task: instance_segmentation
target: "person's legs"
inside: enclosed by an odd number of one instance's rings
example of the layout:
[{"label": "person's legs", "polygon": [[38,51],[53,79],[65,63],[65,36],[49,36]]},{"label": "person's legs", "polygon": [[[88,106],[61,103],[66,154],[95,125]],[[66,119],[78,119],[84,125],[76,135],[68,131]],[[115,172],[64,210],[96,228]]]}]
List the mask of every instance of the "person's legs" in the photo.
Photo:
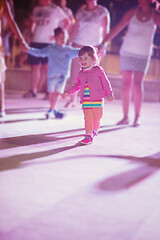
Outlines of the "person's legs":
[{"label": "person's legs", "polygon": [[54,92],[50,92],[49,94],[49,98],[50,108],[48,112],[46,114],[46,118],[48,119],[53,117],[54,116],[56,118],[63,118],[64,114],[56,110],[56,104],[57,104],[60,93],[55,91]]},{"label": "person's legs", "polygon": [[0,118],[1,116],[2,118],[5,113],[4,100],[4,83],[1,83],[0,86]]},{"label": "person's legs", "polygon": [[[28,64],[32,65],[31,66],[32,76],[32,83],[30,91],[24,94],[24,97],[28,98],[31,97],[36,97],[37,93],[40,88],[41,91],[41,86],[43,85],[45,80],[46,80],[47,76],[48,64],[48,60],[47,58],[37,57],[33,56],[29,54],[28,57]],[[34,48],[41,49],[47,46],[48,44],[41,43],[37,43],[33,42],[29,45]]]},{"label": "person's legs", "polygon": [[55,110],[56,104],[58,100],[58,98],[60,94],[59,92],[50,92],[49,95],[50,108],[51,110]]},{"label": "person's legs", "polygon": [[37,91],[40,78],[40,72],[41,64],[36,64],[38,65],[32,65],[32,90],[36,95],[37,93]]},{"label": "person's legs", "polygon": [[83,109],[84,117],[84,122],[86,135],[91,135],[92,137],[93,129],[93,119],[94,121],[93,116],[94,116],[93,113],[92,109]]},{"label": "person's legs", "polygon": [[48,65],[46,62],[45,64],[41,64],[40,73],[39,84],[37,86],[37,90],[38,88],[41,92],[42,91],[44,87],[44,85],[46,89],[47,75],[48,69]]},{"label": "person's legs", "polygon": [[131,98],[131,94],[132,78],[132,72],[130,71],[122,71],[122,95],[121,97],[122,101],[123,115],[123,119],[117,123],[118,125],[123,124],[128,124],[129,122],[128,115],[129,111],[129,107]]},{"label": "person's legs", "polygon": [[85,138],[80,141],[81,144],[89,144],[93,142],[93,114],[92,109],[83,109],[84,117],[85,132],[86,132]]},{"label": "person's legs", "polygon": [[139,125],[138,120],[140,115],[141,105],[142,107],[143,95],[143,85],[144,73],[142,72],[134,72],[133,90],[133,97],[135,112],[135,117],[133,125],[136,126],[138,126]]},{"label": "person's legs", "polygon": [[[75,85],[76,79],[76,78],[80,70],[80,66],[78,58],[74,58],[72,61],[71,67],[71,71],[69,79],[67,80],[66,89],[66,90],[70,88],[74,83]],[[70,106],[74,107],[76,105],[77,97],[78,93],[77,92],[75,93],[71,95],[70,94],[70,98],[66,104],[65,107],[69,107]]]},{"label": "person's legs", "polygon": [[102,117],[103,113],[103,108],[94,108],[92,109],[93,113],[93,129],[94,135],[97,135],[100,127],[100,121]]},{"label": "person's legs", "polygon": [[0,73],[0,79],[1,77],[0,82],[0,117],[3,117],[5,114],[5,98],[4,94],[5,96],[4,91],[4,86],[5,76],[5,72],[1,72],[3,73]]}]

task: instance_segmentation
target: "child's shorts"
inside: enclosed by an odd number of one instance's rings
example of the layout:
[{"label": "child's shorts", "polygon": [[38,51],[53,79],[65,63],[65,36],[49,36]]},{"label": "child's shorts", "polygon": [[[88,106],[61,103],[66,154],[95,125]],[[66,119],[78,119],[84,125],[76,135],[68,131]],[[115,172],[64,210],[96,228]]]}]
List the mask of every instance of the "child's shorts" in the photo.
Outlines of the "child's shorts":
[{"label": "child's shorts", "polygon": [[65,76],[61,75],[57,75],[53,77],[49,79],[48,78],[47,88],[48,92],[52,92],[57,91],[55,92],[63,93],[64,91],[65,86],[67,78]]}]

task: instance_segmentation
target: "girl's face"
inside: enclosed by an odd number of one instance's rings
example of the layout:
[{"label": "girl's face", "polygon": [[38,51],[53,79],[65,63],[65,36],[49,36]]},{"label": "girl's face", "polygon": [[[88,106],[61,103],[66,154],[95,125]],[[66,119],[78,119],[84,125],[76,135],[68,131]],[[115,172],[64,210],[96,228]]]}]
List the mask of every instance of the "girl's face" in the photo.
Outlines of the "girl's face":
[{"label": "girl's face", "polygon": [[84,69],[92,67],[94,63],[93,59],[86,53],[84,55],[80,56],[79,57],[79,62],[82,68]]},{"label": "girl's face", "polygon": [[63,46],[65,43],[66,42],[65,33],[59,33],[56,37],[55,35],[55,39],[56,43],[60,46]]}]

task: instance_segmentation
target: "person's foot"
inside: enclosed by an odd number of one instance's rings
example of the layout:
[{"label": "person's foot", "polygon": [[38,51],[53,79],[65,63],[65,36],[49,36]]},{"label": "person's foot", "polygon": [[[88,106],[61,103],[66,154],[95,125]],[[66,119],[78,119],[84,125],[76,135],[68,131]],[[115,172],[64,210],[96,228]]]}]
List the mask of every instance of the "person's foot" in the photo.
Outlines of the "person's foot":
[{"label": "person's foot", "polygon": [[0,118],[6,117],[4,116],[6,115],[5,111],[0,111]]},{"label": "person's foot", "polygon": [[140,122],[138,117],[136,117],[133,123],[133,127],[137,127],[140,126]]},{"label": "person's foot", "polygon": [[86,135],[85,138],[80,141],[80,143],[85,145],[93,143],[93,137],[89,135]]},{"label": "person's foot", "polygon": [[93,138],[99,134],[93,130]]},{"label": "person's foot", "polygon": [[129,124],[129,120],[128,117],[124,117],[122,120],[117,123],[117,125],[124,125],[127,124],[125,125]]},{"label": "person's foot", "polygon": [[22,96],[25,98],[36,98],[37,96],[37,94],[31,90],[29,91]]},{"label": "person's foot", "polygon": [[54,118],[54,111],[50,109],[49,109],[47,113],[46,114],[46,119],[49,119]]},{"label": "person's foot", "polygon": [[56,110],[53,111],[55,118],[56,118],[60,119],[64,117],[64,113],[62,113]]}]

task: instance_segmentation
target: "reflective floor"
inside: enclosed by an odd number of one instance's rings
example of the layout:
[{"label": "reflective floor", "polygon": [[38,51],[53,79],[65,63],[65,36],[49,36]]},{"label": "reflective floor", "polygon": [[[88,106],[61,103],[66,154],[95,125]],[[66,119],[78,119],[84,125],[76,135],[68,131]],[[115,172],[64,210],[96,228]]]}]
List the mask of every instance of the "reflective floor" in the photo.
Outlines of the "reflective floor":
[{"label": "reflective floor", "polygon": [[78,102],[76,108],[64,108],[65,103],[60,99],[60,108],[65,114],[64,119],[45,119],[45,114],[48,109],[48,101],[40,99],[23,99],[19,93],[7,93],[6,98],[6,105],[7,113],[6,117],[0,120],[0,240],[7,240],[160,240],[160,230],[159,226],[160,220],[160,132],[160,103],[150,103],[144,102],[142,110],[141,125],[136,128],[132,126],[133,118],[133,108],[132,103],[130,111],[130,125],[119,126],[115,125],[122,118],[121,102],[116,100],[111,103],[105,103],[104,114],[99,135],[95,138],[93,144],[85,146],[77,144],[83,137],[84,133],[83,124],[83,117],[81,107]]}]

